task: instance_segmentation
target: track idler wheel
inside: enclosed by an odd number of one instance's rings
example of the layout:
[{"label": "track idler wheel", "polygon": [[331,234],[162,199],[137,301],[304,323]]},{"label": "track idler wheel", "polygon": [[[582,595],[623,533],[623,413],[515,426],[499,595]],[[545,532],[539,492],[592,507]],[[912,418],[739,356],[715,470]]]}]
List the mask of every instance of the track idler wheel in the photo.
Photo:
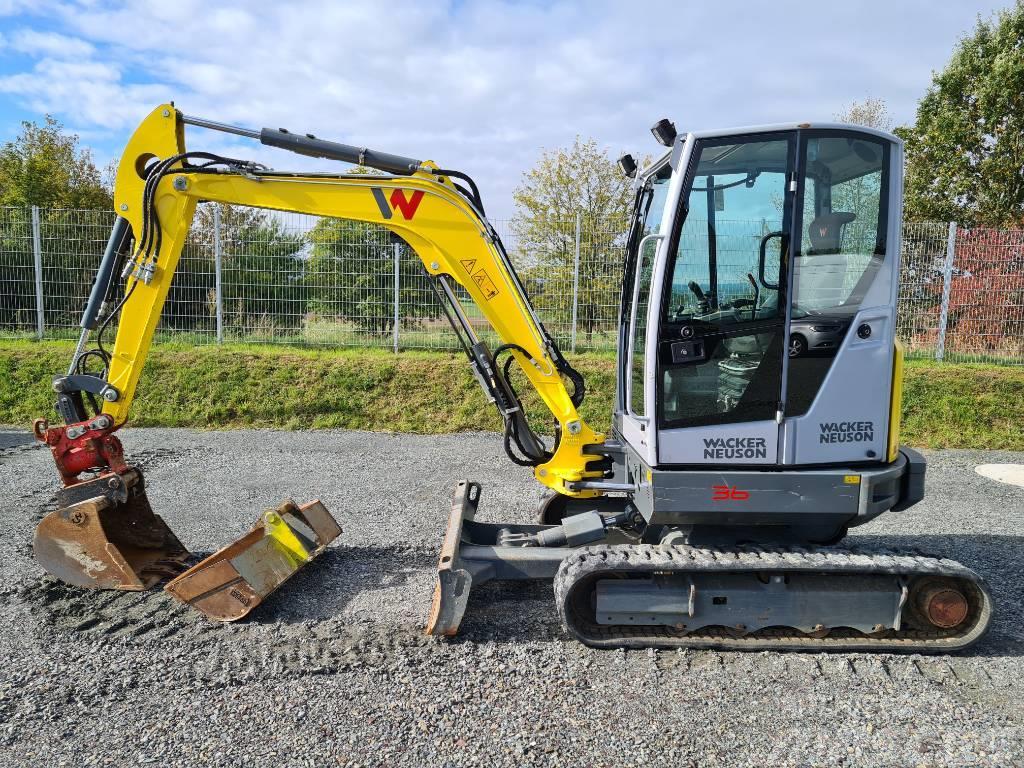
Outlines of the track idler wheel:
[{"label": "track idler wheel", "polygon": [[946,630],[956,628],[967,619],[969,612],[969,603],[967,598],[955,582],[943,579],[927,579],[917,585],[912,596],[913,606],[918,617],[933,627]]}]

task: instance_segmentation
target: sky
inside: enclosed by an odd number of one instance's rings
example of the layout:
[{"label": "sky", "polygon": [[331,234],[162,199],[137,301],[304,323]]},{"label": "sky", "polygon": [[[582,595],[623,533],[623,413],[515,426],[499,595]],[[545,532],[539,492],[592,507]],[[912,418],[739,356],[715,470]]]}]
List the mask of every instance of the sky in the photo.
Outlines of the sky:
[{"label": "sky", "polygon": [[[138,0],[131,2],[0,0],[0,142],[15,137],[21,122],[52,114],[90,146],[101,167],[118,154],[134,127],[155,105],[171,100],[187,114],[250,127],[278,127],[437,162],[469,173],[477,180],[492,218],[503,219],[514,214],[512,192],[543,150],[571,144],[575,136],[593,137],[615,157],[625,150],[641,156],[659,151],[648,130],[661,116],[673,119],[680,131],[779,122],[828,120],[856,99],[883,98],[896,124],[912,122],[917,102],[962,35],[972,30],[979,13],[986,16],[1011,1],[855,0],[820,2],[555,0],[519,2],[488,0],[317,0],[294,4],[272,0]],[[332,169],[332,165],[211,132],[189,129],[186,146],[255,159],[279,169]]]}]

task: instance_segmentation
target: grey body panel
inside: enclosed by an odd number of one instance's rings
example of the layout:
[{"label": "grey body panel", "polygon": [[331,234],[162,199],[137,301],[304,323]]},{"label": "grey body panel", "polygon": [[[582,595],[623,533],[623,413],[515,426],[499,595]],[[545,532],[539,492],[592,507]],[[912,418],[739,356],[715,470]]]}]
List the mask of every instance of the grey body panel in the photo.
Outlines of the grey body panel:
[{"label": "grey body panel", "polygon": [[751,464],[758,465],[773,464],[778,461],[778,423],[767,419],[766,421],[660,430],[658,436],[659,464]]},{"label": "grey body panel", "polygon": [[633,503],[650,525],[744,526],[775,525],[815,526],[821,524],[860,525],[899,504],[905,509],[920,499],[924,469],[923,458],[911,451],[916,466],[913,485],[908,481],[912,463],[902,450],[894,462],[867,467],[794,467],[788,470],[735,468],[726,464],[714,469],[652,467],[626,445],[626,480],[634,485]]}]

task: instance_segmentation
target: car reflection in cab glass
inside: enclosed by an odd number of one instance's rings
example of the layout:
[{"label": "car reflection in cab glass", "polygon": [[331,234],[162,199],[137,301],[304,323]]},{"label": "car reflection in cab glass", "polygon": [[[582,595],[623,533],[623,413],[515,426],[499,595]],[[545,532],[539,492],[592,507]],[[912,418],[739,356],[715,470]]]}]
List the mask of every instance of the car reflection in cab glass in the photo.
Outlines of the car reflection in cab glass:
[{"label": "car reflection in cab glass", "polygon": [[844,338],[850,323],[849,315],[829,314],[825,312],[806,312],[795,306],[791,310],[791,324],[788,350],[791,358],[811,354],[823,356],[834,356]]}]

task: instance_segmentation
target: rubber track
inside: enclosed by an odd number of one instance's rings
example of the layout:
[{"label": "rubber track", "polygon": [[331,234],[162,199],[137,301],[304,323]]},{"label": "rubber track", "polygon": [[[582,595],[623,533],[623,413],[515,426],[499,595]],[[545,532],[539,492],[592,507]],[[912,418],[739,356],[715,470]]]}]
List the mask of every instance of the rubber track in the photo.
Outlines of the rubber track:
[{"label": "rubber track", "polygon": [[[774,650],[945,653],[961,650],[977,642],[987,632],[992,612],[991,598],[982,577],[956,561],[915,554],[834,548],[822,549],[799,548],[714,550],[688,546],[630,545],[603,545],[581,549],[564,560],[554,580],[557,610],[565,626],[584,644],[601,648],[683,647],[728,650]],[[888,630],[871,636],[848,628],[833,629],[826,637],[814,637],[793,628],[767,628],[741,636],[726,628],[706,628],[689,633],[666,626],[598,625],[592,615],[583,615],[578,607],[578,588],[588,589],[603,575],[640,575],[658,573],[804,572],[842,574],[881,574],[911,577],[940,576],[956,578],[974,588],[967,623],[957,631]],[[582,603],[590,606],[589,596]]]}]

